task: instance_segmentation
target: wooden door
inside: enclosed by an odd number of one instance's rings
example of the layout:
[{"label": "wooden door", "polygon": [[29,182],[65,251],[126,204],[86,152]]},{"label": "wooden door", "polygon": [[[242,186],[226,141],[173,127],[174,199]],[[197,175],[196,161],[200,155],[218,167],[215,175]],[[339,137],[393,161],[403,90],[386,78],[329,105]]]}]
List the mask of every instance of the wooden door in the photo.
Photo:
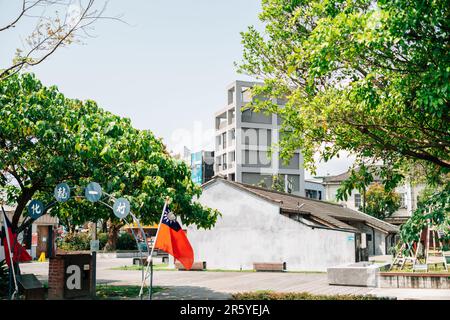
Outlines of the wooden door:
[{"label": "wooden door", "polygon": [[36,250],[36,257],[39,258],[42,252],[44,252],[46,256],[46,258],[48,258],[47,253],[48,255],[48,244],[51,239],[49,239],[49,226],[43,225],[45,226],[39,226],[37,227],[38,239],[38,244]]}]

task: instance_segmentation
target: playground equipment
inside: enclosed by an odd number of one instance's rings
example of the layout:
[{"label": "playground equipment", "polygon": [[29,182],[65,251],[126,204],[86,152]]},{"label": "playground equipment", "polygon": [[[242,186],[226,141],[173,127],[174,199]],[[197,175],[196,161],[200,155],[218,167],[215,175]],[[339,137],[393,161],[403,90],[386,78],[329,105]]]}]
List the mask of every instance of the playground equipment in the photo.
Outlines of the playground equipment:
[{"label": "playground equipment", "polygon": [[429,272],[431,265],[436,269],[438,266],[442,265],[445,271],[448,271],[448,265],[446,259],[444,248],[445,248],[443,241],[444,237],[444,232],[435,228],[436,227],[427,225],[420,233],[419,240],[412,243],[403,243],[394,259],[390,269],[391,270],[396,267],[400,270],[403,270],[406,266],[411,265],[413,272],[419,271],[424,272]]}]

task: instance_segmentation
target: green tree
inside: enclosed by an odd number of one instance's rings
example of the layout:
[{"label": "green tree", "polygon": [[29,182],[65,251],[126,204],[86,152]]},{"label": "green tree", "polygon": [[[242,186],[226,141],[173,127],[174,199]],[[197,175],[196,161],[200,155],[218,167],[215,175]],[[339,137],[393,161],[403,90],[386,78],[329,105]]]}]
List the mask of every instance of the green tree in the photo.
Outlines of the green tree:
[{"label": "green tree", "polygon": [[366,213],[366,197],[367,187],[373,182],[374,168],[373,166],[368,167],[363,164],[357,168],[351,170],[348,179],[342,182],[340,186],[337,191],[336,198],[338,200],[344,200],[346,201],[351,194],[354,189],[358,190],[362,197],[362,211]]},{"label": "green tree", "polygon": [[[254,99],[247,107],[257,111],[277,113],[281,117],[283,134],[279,144],[281,156],[289,159],[298,148],[303,153],[305,167],[314,173],[316,156],[321,160],[327,161],[345,150],[357,156],[357,165],[383,163],[376,171],[386,189],[391,191],[404,177],[423,178],[430,185],[444,185],[441,199],[437,193],[418,212],[404,230],[415,230],[423,220],[420,214],[434,211],[434,204],[444,199],[449,186],[442,181],[450,171],[450,46],[449,28],[450,2],[430,0],[360,0],[356,1],[336,0],[262,0],[262,11],[258,17],[265,25],[263,33],[252,27],[242,33],[243,61],[238,64],[239,71],[263,81],[262,85],[255,86],[252,90],[253,97],[265,96],[272,99],[264,100]],[[348,182],[340,193],[348,193],[354,186]],[[420,176],[411,172],[419,170]],[[444,220],[434,219],[435,224]]]},{"label": "green tree", "polygon": [[406,223],[401,226],[400,233],[401,239],[403,243],[411,244],[420,240],[421,231],[430,226],[436,227],[441,234],[441,241],[445,246],[444,250],[446,251],[450,250],[449,243],[450,245],[450,183],[448,180],[446,184],[438,188],[427,197],[418,202],[418,207],[415,211],[410,219]]},{"label": "green tree", "polygon": [[400,208],[400,198],[399,194],[393,191],[386,191],[383,185],[378,183],[374,183],[368,187],[366,194],[366,206],[365,213],[375,217],[383,220],[389,217],[396,211]]},{"label": "green tree", "polygon": [[[84,102],[67,98],[54,87],[46,87],[32,74],[17,74],[0,81],[0,185],[9,203],[17,205],[12,220],[13,229],[19,232],[31,225],[32,220],[28,218],[26,207],[32,198],[39,199],[48,204],[53,200],[53,190],[58,183],[66,182],[75,188],[72,193],[76,195],[82,194],[82,187],[93,181],[98,182],[106,193],[116,197],[124,196],[130,200],[132,210],[145,225],[158,222],[166,196],[171,198],[171,208],[186,225],[194,224],[202,228],[209,228],[214,224],[219,213],[215,210],[204,207],[195,200],[201,193],[201,188],[191,181],[189,168],[181,161],[173,159],[168,153],[163,143],[147,130],[138,130],[133,128],[129,119],[119,117],[102,109],[93,101],[88,100]],[[90,203],[73,197],[66,203],[57,205],[51,209],[50,214],[59,217],[68,224],[79,224],[86,221],[110,220],[116,226],[121,224],[111,210],[98,203]],[[19,225],[21,218],[27,218]]]},{"label": "green tree", "polygon": [[280,175],[272,175],[271,178],[271,183],[269,186],[267,185],[265,180],[263,179],[256,185],[263,188],[269,188],[269,189],[281,192],[285,192],[285,183],[284,178]]},{"label": "green tree", "polygon": [[279,114],[283,121],[282,128],[285,132],[280,143],[281,155],[288,159],[296,149],[301,149],[306,167],[315,172],[315,155],[326,161],[335,156],[343,150],[356,154],[360,162],[369,159],[383,162],[382,175],[389,189],[400,180],[395,176],[403,176],[405,167],[421,166],[428,181],[434,183],[450,170],[450,111],[449,106],[450,86],[449,25],[450,1],[394,0],[325,1],[283,0],[263,0],[260,19],[265,25],[264,34],[251,27],[242,36],[244,49],[243,60],[239,65],[239,71],[265,81],[261,86],[257,86],[252,90],[254,98],[261,95],[284,101],[283,106],[278,106],[270,100],[255,100],[248,106],[257,111],[273,112]]}]

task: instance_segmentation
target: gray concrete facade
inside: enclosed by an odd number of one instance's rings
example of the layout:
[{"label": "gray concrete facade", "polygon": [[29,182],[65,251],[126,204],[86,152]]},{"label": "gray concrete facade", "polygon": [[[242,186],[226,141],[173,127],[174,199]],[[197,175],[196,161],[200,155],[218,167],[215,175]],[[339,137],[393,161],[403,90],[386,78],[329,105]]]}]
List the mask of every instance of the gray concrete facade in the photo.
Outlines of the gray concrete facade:
[{"label": "gray concrete facade", "polygon": [[331,266],[355,262],[355,238],[354,233],[316,228],[312,228],[281,214],[279,205],[238,189],[231,184],[219,179],[214,182],[206,185],[199,200],[203,205],[217,209],[223,214],[211,230],[198,229],[193,226],[188,227],[187,233],[192,246],[195,250],[195,261],[207,261],[207,269],[242,270],[252,270],[254,262],[266,262],[275,263],[286,262],[288,271],[324,271]]},{"label": "gray concrete facade", "polygon": [[[278,150],[272,147],[278,143],[281,119],[275,114],[267,115],[263,113],[256,113],[250,110],[241,110],[251,100],[250,93],[250,88],[258,84],[254,82],[236,81],[227,87],[228,105],[215,113],[215,164],[214,168],[215,174],[225,176],[228,180],[252,184],[258,184],[263,180],[269,187],[272,175],[280,175],[285,182],[286,191],[290,190],[292,194],[305,195],[303,160],[301,153],[297,152],[288,164],[280,159]],[[281,105],[281,101],[272,101]],[[268,155],[271,150],[273,155]]]}]

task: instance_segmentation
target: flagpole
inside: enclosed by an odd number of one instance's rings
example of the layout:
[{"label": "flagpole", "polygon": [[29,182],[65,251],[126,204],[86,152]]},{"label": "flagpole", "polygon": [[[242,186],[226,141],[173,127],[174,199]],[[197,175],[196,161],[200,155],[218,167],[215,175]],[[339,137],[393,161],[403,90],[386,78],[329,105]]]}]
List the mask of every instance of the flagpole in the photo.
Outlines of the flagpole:
[{"label": "flagpole", "polygon": [[[144,278],[143,279],[141,285],[139,296],[142,300],[143,291],[143,288],[145,284],[145,280],[147,279],[148,271],[152,262],[153,253],[155,248],[156,243],[160,228],[162,221],[167,205],[169,201],[169,200],[168,196],[165,201],[163,209],[158,226],[157,232],[155,238],[149,257],[147,259],[147,264]],[[151,271],[153,271],[153,268],[151,268]],[[151,284],[152,286],[152,281]]]},{"label": "flagpole", "polygon": [[5,211],[2,205],[2,209],[4,216],[4,222],[6,237],[8,247],[10,262],[10,269],[12,272],[14,283],[15,288],[14,291],[11,296],[11,300],[13,300],[15,295],[18,291],[17,281],[16,278],[15,271],[12,254],[11,251],[11,247],[9,235],[9,231],[8,226],[6,220],[7,219]]}]

